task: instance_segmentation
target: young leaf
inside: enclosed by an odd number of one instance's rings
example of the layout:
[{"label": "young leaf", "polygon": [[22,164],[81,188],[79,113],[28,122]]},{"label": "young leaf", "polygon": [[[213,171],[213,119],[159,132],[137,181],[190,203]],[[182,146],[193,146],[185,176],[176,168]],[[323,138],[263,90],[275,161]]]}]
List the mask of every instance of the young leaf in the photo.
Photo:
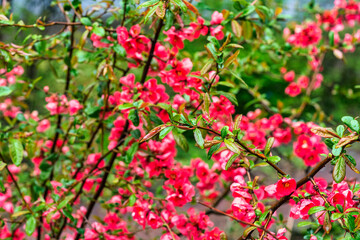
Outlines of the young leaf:
[{"label": "young leaf", "polygon": [[231,23],[232,30],[235,36],[239,38],[241,37],[242,33],[242,28],[240,24],[235,20],[232,20]]},{"label": "young leaf", "polygon": [[7,164],[1,161],[0,162],[0,171],[2,171],[5,167]]},{"label": "young leaf", "polygon": [[92,20],[91,22],[90,18],[86,17],[82,17],[80,20],[81,23],[86,26],[91,26],[92,24]]},{"label": "young leaf", "polygon": [[12,90],[8,87],[4,86],[0,86],[0,97],[6,96],[10,94],[11,94]]},{"label": "young leaf", "polygon": [[28,236],[31,236],[34,232],[36,228],[36,220],[34,216],[30,216],[30,217],[26,222],[25,231]]},{"label": "young leaf", "polygon": [[337,134],[333,132],[334,131],[330,128],[315,127],[311,129],[311,133],[312,132],[316,135],[317,135],[321,137],[327,138],[331,138],[335,137],[336,138],[340,138]]},{"label": "young leaf", "polygon": [[18,139],[10,139],[9,149],[10,155],[11,158],[13,162],[16,166],[20,166],[21,163],[23,159],[23,153],[24,151],[23,146],[20,140]]},{"label": "young leaf", "polygon": [[345,127],[342,125],[338,125],[340,126],[337,126],[336,130],[337,134],[341,137],[343,137],[344,131],[345,131]]},{"label": "young leaf", "polygon": [[129,197],[128,202],[128,206],[133,206],[135,203],[137,199],[135,194],[133,194]]},{"label": "young leaf", "polygon": [[333,178],[336,183],[340,183],[345,177],[346,171],[346,165],[345,161],[343,157],[339,157],[337,161],[333,170]]},{"label": "young leaf", "polygon": [[174,126],[170,126],[166,128],[161,131],[159,135],[159,139],[163,139],[167,134],[173,130]]},{"label": "young leaf", "polygon": [[332,154],[335,156],[340,156],[340,155],[342,151],[342,147],[337,147],[337,145],[333,145],[332,150]]},{"label": "young leaf", "polygon": [[336,220],[342,217],[344,215],[341,213],[333,213],[331,216],[331,220],[335,221]]},{"label": "young leaf", "polygon": [[350,122],[350,127],[353,131],[358,132],[359,132],[360,127],[359,126],[359,122],[355,119]]},{"label": "young leaf", "polygon": [[239,158],[239,154],[233,154],[230,158],[226,164],[225,169],[226,170],[228,170],[232,165],[234,161],[238,156]]},{"label": "young leaf", "polygon": [[269,137],[266,143],[266,145],[264,151],[265,156],[267,156],[270,152],[272,146],[273,146],[275,139],[274,137]]},{"label": "young leaf", "polygon": [[221,130],[221,137],[224,138],[227,136],[229,129],[229,127],[228,126],[224,126]]},{"label": "young leaf", "polygon": [[149,0],[151,1],[147,1],[143,3],[138,6],[139,10],[141,8],[149,7],[154,5],[158,3],[160,0]]},{"label": "young leaf", "polygon": [[179,6],[183,12],[186,12],[187,11],[187,7],[185,3],[181,0],[171,0],[171,2],[172,2]]},{"label": "young leaf", "polygon": [[342,122],[349,127],[351,126],[351,121],[355,119],[354,118],[350,116],[345,116],[341,118]]},{"label": "young leaf", "polygon": [[232,142],[228,139],[224,139],[225,146],[231,151],[237,154],[240,154],[241,152],[240,148],[238,148],[238,146],[233,142]]},{"label": "young leaf", "polygon": [[315,206],[311,208],[310,208],[308,212],[308,215],[311,215],[321,211],[323,211],[327,209],[323,206]]},{"label": "young leaf", "polygon": [[281,159],[279,156],[271,156],[267,158],[267,160],[275,164],[279,162]]},{"label": "young leaf", "polygon": [[168,126],[164,124],[165,125],[161,125],[157,127],[156,127],[150,131],[149,132],[149,133],[139,140],[139,144],[140,143],[144,142],[150,139],[160,132],[162,130]]},{"label": "young leaf", "polygon": [[213,145],[209,150],[207,156],[208,160],[210,160],[213,154],[220,148],[221,144],[220,142],[219,144]]},{"label": "young leaf", "polygon": [[194,137],[196,142],[202,150],[204,147],[204,140],[201,132],[200,129],[196,128],[194,131]]}]

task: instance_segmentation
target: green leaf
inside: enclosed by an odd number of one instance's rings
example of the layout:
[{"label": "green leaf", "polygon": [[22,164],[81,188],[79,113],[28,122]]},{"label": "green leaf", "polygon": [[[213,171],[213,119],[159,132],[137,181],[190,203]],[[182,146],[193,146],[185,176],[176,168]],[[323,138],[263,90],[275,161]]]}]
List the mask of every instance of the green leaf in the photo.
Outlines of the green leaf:
[{"label": "green leaf", "polygon": [[134,125],[135,126],[139,126],[140,121],[138,111],[137,109],[131,109],[129,113],[128,118]]},{"label": "green leaf", "polygon": [[129,197],[128,202],[128,206],[133,206],[135,203],[137,199],[135,194],[133,194]]},{"label": "green leaf", "polygon": [[82,17],[80,20],[80,22],[86,26],[91,26],[92,24],[92,22],[90,18],[86,17]]},{"label": "green leaf", "polygon": [[165,16],[165,23],[164,30],[167,31],[173,26],[174,20],[174,13],[173,15],[172,11],[166,11]]},{"label": "green leaf", "polygon": [[342,217],[344,215],[341,213],[333,213],[331,216],[331,220],[335,221],[336,220]]},{"label": "green leaf", "polygon": [[333,178],[336,183],[340,183],[345,177],[346,171],[346,165],[345,161],[343,157],[339,157],[337,161],[333,170]]},{"label": "green leaf", "polygon": [[228,170],[232,165],[234,161],[238,156],[239,158],[239,154],[233,154],[230,158],[226,164],[225,169],[226,170]]},{"label": "green leaf", "polygon": [[347,155],[345,155],[350,162],[355,166],[356,166],[356,161],[352,156],[345,154]]},{"label": "green leaf", "polygon": [[217,51],[214,44],[212,43],[208,43],[206,46],[207,48],[210,52],[214,60],[218,59],[217,58]]},{"label": "green leaf", "polygon": [[155,12],[157,8],[157,6],[153,6],[155,7],[151,7],[144,19],[144,24],[146,24],[149,19],[152,15],[154,15]]},{"label": "green leaf", "polygon": [[134,142],[126,152],[125,163],[129,164],[133,159],[136,152],[137,152],[139,144],[137,141],[135,144]]},{"label": "green leaf", "polygon": [[315,206],[311,208],[310,208],[308,212],[308,215],[311,215],[321,211],[323,211],[327,209],[323,206]]},{"label": "green leaf", "polygon": [[341,119],[341,121],[349,127],[350,127],[352,119],[353,121],[354,119],[354,118],[350,116],[343,116]]},{"label": "green leaf", "polygon": [[74,197],[73,193],[72,195],[70,195],[66,197],[65,198],[65,199],[61,201],[58,205],[57,209],[61,209],[65,207]]},{"label": "green leaf", "polygon": [[355,119],[350,122],[350,126],[351,130],[356,131],[354,132],[359,132],[360,127],[359,126],[359,122]]},{"label": "green leaf", "polygon": [[240,154],[241,152],[241,151],[235,143],[230,141],[229,139],[224,139],[225,146],[231,151],[237,154]]},{"label": "green leaf", "polygon": [[200,147],[202,150],[204,147],[204,140],[201,132],[200,129],[196,128],[194,131],[194,137],[196,142]]},{"label": "green leaf", "polygon": [[67,209],[65,208],[62,210],[65,216],[71,220],[69,221],[74,221],[75,220],[73,216],[72,217],[72,213]]},{"label": "green leaf", "polygon": [[34,232],[36,228],[36,220],[34,216],[29,216],[31,217],[27,220],[25,228],[25,231],[28,236],[31,236]]},{"label": "green leaf", "polygon": [[125,103],[123,104],[118,106],[118,109],[121,110],[128,109],[135,106],[132,105],[134,104],[129,103]]},{"label": "green leaf", "polygon": [[354,218],[350,212],[347,216],[349,227],[350,232],[353,232],[356,227],[355,224],[355,216]]},{"label": "green leaf", "polygon": [[329,44],[330,46],[334,46],[334,31],[330,31],[328,37],[329,35]]},{"label": "green leaf", "polygon": [[272,146],[273,146],[275,139],[274,137],[270,137],[270,139],[269,137],[266,143],[266,145],[264,149],[264,154],[267,156],[270,152]]},{"label": "green leaf", "polygon": [[93,28],[93,33],[101,37],[104,37],[105,35],[105,29],[103,27],[99,27],[97,26]]},{"label": "green leaf", "polygon": [[227,136],[229,129],[229,127],[228,126],[224,126],[221,130],[221,136],[223,139]]},{"label": "green leaf", "polygon": [[342,125],[338,125],[340,126],[337,126],[336,130],[337,134],[341,137],[343,137],[344,131],[345,131],[345,127]]},{"label": "green leaf", "polygon": [[218,143],[218,144],[212,146],[209,150],[207,156],[208,160],[210,160],[213,154],[220,148],[221,144],[222,143]]},{"label": "green leaf", "polygon": [[300,227],[304,227],[312,225],[316,225],[317,224],[313,222],[309,222],[303,221],[304,222],[299,222],[297,226]]},{"label": "green leaf", "polygon": [[5,193],[6,190],[4,185],[3,180],[4,179],[0,178],[0,189],[2,193]]},{"label": "green leaf", "polygon": [[240,17],[244,17],[249,15],[253,12],[254,12],[256,8],[255,7],[254,5],[248,5],[246,8],[245,7],[241,13]]},{"label": "green leaf", "polygon": [[182,134],[178,133],[178,131],[173,131],[173,133],[174,139],[177,145],[182,149],[187,152],[188,152],[189,148],[189,147],[186,137]]},{"label": "green leaf", "polygon": [[8,87],[4,86],[0,86],[0,97],[7,96],[12,93],[12,90]]},{"label": "green leaf", "polygon": [[1,161],[0,162],[0,171],[2,171],[5,167],[7,164]]},{"label": "green leaf", "polygon": [[344,210],[342,206],[343,205],[337,204],[336,206],[338,210],[342,213],[344,212]]},{"label": "green leaf", "polygon": [[279,156],[271,156],[267,158],[267,160],[275,164],[279,162],[281,159]]},{"label": "green leaf", "polygon": [[259,218],[259,222],[262,223],[266,218],[269,212],[269,211],[270,210],[264,212],[264,214],[263,212]]},{"label": "green leaf", "polygon": [[223,95],[224,96],[231,102],[235,105],[238,106],[238,102],[235,95],[231,93],[222,91],[216,91],[216,95],[221,95],[219,96]]},{"label": "green leaf", "polygon": [[114,50],[119,56],[124,57],[126,56],[127,52],[126,52],[125,48],[118,44],[116,44],[113,48]]},{"label": "green leaf", "polygon": [[161,131],[159,135],[159,139],[163,139],[167,134],[173,130],[174,126],[170,126],[166,128]]},{"label": "green leaf", "polygon": [[27,210],[22,210],[24,211],[19,211],[14,213],[14,214],[11,215],[12,218],[14,218],[27,214],[31,212]]},{"label": "green leaf", "polygon": [[23,159],[23,155],[24,149],[22,144],[20,140],[18,139],[10,139],[9,150],[10,156],[13,162],[16,166],[20,166],[21,163]]},{"label": "green leaf", "polygon": [[136,130],[132,130],[130,133],[135,139],[139,139],[141,137],[141,133],[139,129],[134,129]]},{"label": "green leaf", "polygon": [[216,48],[220,48],[220,46],[219,42],[216,38],[212,36],[208,36],[207,40],[212,43],[213,43]]},{"label": "green leaf", "polygon": [[159,0],[149,0],[151,1],[147,1],[138,6],[138,9],[148,7],[153,5],[159,2]]},{"label": "green leaf", "polygon": [[342,151],[342,147],[338,147],[337,149],[335,143],[332,148],[332,154],[335,156],[340,156],[340,155]]},{"label": "green leaf", "polygon": [[187,11],[187,7],[183,2],[182,0],[171,0],[171,2],[172,2],[179,6],[183,12],[186,12]]},{"label": "green leaf", "polygon": [[248,86],[244,80],[237,74],[233,71],[229,69],[226,69],[226,71],[227,71],[233,76],[237,79],[247,88],[248,88]]}]

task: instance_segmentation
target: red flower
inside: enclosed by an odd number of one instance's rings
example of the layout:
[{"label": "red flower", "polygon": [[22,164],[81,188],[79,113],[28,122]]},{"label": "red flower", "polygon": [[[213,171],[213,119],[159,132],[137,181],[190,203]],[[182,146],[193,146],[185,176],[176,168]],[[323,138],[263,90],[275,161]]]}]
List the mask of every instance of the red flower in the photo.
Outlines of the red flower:
[{"label": "red flower", "polygon": [[293,82],[292,83],[291,82],[285,90],[285,93],[290,96],[293,97],[294,97],[300,94],[301,93],[301,89],[299,85],[297,83]]},{"label": "red flower", "polygon": [[276,187],[276,192],[278,197],[282,197],[290,194],[296,190],[296,182],[293,178],[287,179],[288,178],[283,178],[277,182]]}]

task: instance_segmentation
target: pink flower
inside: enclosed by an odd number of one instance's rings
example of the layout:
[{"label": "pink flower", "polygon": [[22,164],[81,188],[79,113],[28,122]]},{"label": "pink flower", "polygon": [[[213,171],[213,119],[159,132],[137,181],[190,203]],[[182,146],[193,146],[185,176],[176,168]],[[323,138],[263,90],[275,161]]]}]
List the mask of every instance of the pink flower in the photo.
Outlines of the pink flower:
[{"label": "pink flower", "polygon": [[128,40],[129,36],[127,29],[124,27],[118,27],[116,30],[118,43],[121,44],[123,44]]},{"label": "pink flower", "polygon": [[205,36],[208,32],[208,27],[204,25],[205,22],[203,18],[202,17],[198,17],[197,20],[197,22],[192,22],[190,23],[190,27],[191,27],[194,33],[193,36],[193,38],[197,39],[201,35]]},{"label": "pink flower", "polygon": [[307,88],[309,84],[309,78],[306,76],[300,76],[297,80],[297,82],[300,88]]},{"label": "pink flower", "polygon": [[255,218],[256,217],[255,212],[253,206],[246,202],[244,198],[238,197],[234,199],[231,206],[233,213],[233,215],[241,220],[248,222],[252,222]]},{"label": "pink flower", "polygon": [[301,89],[299,85],[297,83],[293,82],[292,83],[291,82],[285,90],[285,93],[290,96],[293,97],[294,97],[300,94],[301,93]]},{"label": "pink flower", "polygon": [[79,102],[78,100],[70,100],[68,104],[69,106],[69,114],[71,115],[75,115],[79,110],[83,108],[83,107]]},{"label": "pink flower", "polygon": [[156,229],[160,227],[161,227],[162,223],[162,222],[159,216],[157,215],[153,212],[149,212],[148,217],[147,215],[147,220],[148,224],[152,229]]},{"label": "pink flower", "polygon": [[40,121],[36,129],[39,132],[44,132],[50,128],[50,121],[47,119],[42,119],[44,120]]},{"label": "pink flower", "polygon": [[215,11],[212,15],[211,22],[209,23],[213,25],[220,24],[221,24],[221,23],[224,19],[223,14],[218,12],[219,11]]},{"label": "pink flower", "polygon": [[313,45],[317,44],[320,40],[322,36],[322,31],[319,27],[315,22],[308,22],[302,25],[297,25],[295,28],[295,33],[291,35],[286,39],[289,43],[299,47],[303,47],[304,48],[310,46],[308,45]]},{"label": "pink flower", "polygon": [[183,206],[187,203],[191,201],[193,196],[195,195],[195,191],[193,186],[190,184],[178,184],[175,186],[176,191],[174,191],[170,192],[166,199],[171,202],[176,206],[182,207]]},{"label": "pink flower", "polygon": [[290,194],[296,190],[296,182],[293,178],[287,179],[288,178],[283,178],[277,182],[276,187],[276,193],[278,197],[282,197]]},{"label": "pink flower", "polygon": [[180,239],[176,234],[172,233],[167,233],[163,234],[160,238],[160,240],[180,240]]},{"label": "pink flower", "polygon": [[295,72],[294,71],[290,71],[286,73],[285,73],[283,77],[285,81],[292,82],[294,80],[295,76]]},{"label": "pink flower", "polygon": [[113,45],[114,44],[107,43],[100,41],[104,38],[93,33],[90,38],[93,42],[93,46],[96,48],[107,48]]},{"label": "pink flower", "polygon": [[224,38],[224,34],[222,30],[223,30],[224,27],[220,25],[214,28],[210,28],[210,30],[211,36],[217,37],[215,38],[218,40],[222,40]]}]

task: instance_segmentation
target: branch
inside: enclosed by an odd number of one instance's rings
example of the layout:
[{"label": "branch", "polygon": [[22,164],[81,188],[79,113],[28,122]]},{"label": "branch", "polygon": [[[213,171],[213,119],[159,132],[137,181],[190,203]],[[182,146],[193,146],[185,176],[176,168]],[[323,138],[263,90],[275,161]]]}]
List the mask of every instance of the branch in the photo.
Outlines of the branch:
[{"label": "branch", "polygon": [[226,213],[202,202],[198,201],[196,202],[206,207],[211,209],[211,210],[220,214],[228,217],[240,223],[254,227],[261,229],[276,239],[279,240],[275,235],[268,230],[262,226],[260,226],[253,224],[254,223],[244,221],[239,219],[232,215]]},{"label": "branch", "polygon": [[151,48],[149,54],[149,56],[145,65],[142,75],[140,83],[141,81],[142,85],[145,81],[151,64],[151,63],[153,56],[154,58],[154,53],[155,47],[157,42],[162,28],[164,23],[163,20],[164,19],[160,19],[158,26],[156,30],[154,39],[151,40],[152,44],[151,43]]}]

